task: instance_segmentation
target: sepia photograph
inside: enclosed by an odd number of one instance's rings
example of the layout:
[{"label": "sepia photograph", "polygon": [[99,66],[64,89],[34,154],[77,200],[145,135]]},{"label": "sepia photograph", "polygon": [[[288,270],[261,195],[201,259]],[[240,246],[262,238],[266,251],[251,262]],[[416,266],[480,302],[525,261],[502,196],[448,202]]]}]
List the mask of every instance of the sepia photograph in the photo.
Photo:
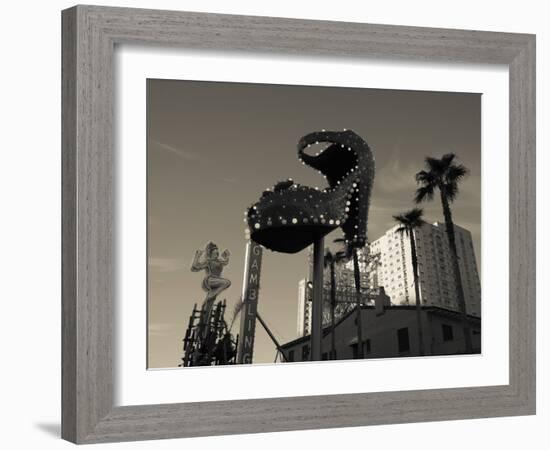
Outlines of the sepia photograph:
[{"label": "sepia photograph", "polygon": [[375,358],[399,358],[481,354],[481,308],[481,93],[447,92],[147,79],[147,368],[158,369],[245,364],[279,364]]}]

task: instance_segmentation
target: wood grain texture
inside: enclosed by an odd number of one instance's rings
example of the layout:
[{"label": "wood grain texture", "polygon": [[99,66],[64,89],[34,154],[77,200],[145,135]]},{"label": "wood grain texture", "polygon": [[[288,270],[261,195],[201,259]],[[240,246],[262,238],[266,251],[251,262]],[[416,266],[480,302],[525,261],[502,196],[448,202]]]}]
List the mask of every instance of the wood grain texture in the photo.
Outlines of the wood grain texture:
[{"label": "wood grain texture", "polygon": [[77,354],[76,347],[77,343],[76,326],[76,272],[77,268],[76,249],[76,118],[76,41],[75,24],[76,10],[72,9],[63,14],[62,19],[62,173],[62,369],[62,436],[72,441],[76,441],[76,358]]},{"label": "wood grain texture", "polygon": [[[62,80],[63,85],[62,192],[63,215],[62,364],[62,437],[73,442],[86,443],[262,432],[532,414],[535,409],[535,39],[533,35],[380,25],[86,6],[79,6],[63,11]],[[217,50],[324,56],[335,58],[375,58],[496,64],[508,64],[510,79],[510,384],[502,386],[249,400],[113,407],[113,349],[114,281],[113,224],[115,197],[112,166],[116,158],[113,123],[113,56],[115,44],[143,44]]]}]

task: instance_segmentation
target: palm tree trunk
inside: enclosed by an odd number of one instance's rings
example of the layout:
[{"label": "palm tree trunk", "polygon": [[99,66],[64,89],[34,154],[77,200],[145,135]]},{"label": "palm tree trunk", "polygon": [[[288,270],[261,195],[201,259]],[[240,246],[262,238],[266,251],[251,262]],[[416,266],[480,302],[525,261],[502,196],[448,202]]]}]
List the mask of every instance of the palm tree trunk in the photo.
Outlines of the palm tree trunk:
[{"label": "palm tree trunk", "polygon": [[331,260],[330,263],[331,290],[331,343],[330,359],[335,361],[336,357],[335,334],[335,318],[336,296],[335,273],[335,264],[333,260]]},{"label": "palm tree trunk", "polygon": [[353,251],[353,255],[354,277],[356,293],[356,306],[357,310],[356,314],[357,330],[358,345],[357,356],[358,360],[363,358],[363,344],[362,327],[361,294],[361,288],[359,267],[358,258],[358,249],[354,247]]},{"label": "palm tree trunk", "polygon": [[418,263],[416,250],[416,246],[414,234],[414,230],[409,230],[411,251],[411,256],[413,268],[414,286],[415,290],[416,308],[416,314],[418,334],[419,348],[419,355],[423,357],[425,353],[424,346],[423,332],[422,325],[421,312],[420,291],[419,284],[418,267]]},{"label": "palm tree trunk", "polygon": [[449,203],[444,192],[440,187],[440,193],[447,234],[450,248],[452,255],[452,262],[458,300],[458,304],[462,318],[463,331],[465,340],[465,353],[472,353],[473,351],[471,335],[471,330],[467,319],[467,315],[465,299],[460,271],[459,261],[456,246],[454,227],[454,224],[452,220],[452,215]]}]

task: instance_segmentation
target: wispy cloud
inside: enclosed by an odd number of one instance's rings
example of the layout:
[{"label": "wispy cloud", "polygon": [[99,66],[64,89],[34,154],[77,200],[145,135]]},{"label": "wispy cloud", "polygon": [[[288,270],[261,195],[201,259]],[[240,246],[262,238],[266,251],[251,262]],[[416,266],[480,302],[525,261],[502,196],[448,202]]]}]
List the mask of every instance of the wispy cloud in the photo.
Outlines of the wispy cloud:
[{"label": "wispy cloud", "polygon": [[199,156],[195,153],[181,148],[166,144],[156,140],[149,141],[154,145],[161,149],[174,155],[186,161],[195,161],[199,160]]},{"label": "wispy cloud", "polygon": [[151,270],[155,270],[159,272],[172,272],[180,270],[184,268],[188,265],[187,262],[177,258],[158,258],[150,257],[148,260],[149,267]]},{"label": "wispy cloud", "polygon": [[172,329],[174,325],[173,324],[161,323],[150,323],[148,326],[148,332],[150,336],[161,336],[169,334],[169,333]]},{"label": "wispy cloud", "polygon": [[395,146],[392,151],[388,162],[381,167],[377,167],[375,182],[375,188],[382,194],[394,194],[408,192],[412,192],[416,186],[414,175],[418,170],[418,166],[411,163],[403,163],[403,159],[401,158],[399,146]]}]

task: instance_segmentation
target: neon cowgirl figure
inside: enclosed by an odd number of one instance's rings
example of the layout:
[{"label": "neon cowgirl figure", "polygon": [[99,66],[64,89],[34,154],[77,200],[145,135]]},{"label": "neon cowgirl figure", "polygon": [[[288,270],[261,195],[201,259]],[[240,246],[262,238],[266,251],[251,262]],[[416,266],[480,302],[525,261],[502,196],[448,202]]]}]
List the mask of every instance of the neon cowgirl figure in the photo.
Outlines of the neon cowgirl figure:
[{"label": "neon cowgirl figure", "polygon": [[230,287],[231,283],[229,280],[221,277],[223,269],[229,262],[230,251],[225,249],[220,256],[218,246],[212,242],[208,242],[203,250],[197,250],[191,265],[191,271],[196,272],[204,270],[206,275],[202,283],[202,289],[208,293],[203,303],[202,309],[203,313],[202,319],[207,323],[211,313],[212,307],[217,296],[223,291]]}]

